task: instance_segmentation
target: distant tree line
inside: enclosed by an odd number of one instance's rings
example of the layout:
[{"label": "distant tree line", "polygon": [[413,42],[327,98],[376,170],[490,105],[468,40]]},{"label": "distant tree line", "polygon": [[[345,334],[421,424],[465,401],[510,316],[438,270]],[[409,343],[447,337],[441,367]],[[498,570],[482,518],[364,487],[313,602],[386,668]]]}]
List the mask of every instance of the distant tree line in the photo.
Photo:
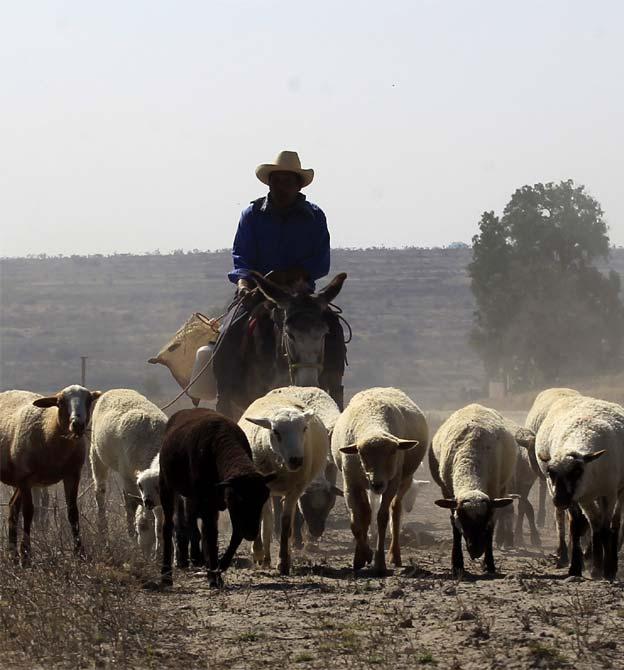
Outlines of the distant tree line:
[{"label": "distant tree line", "polygon": [[604,275],[595,265],[595,260],[608,257],[610,243],[601,205],[583,188],[568,180],[558,184],[550,183],[522,187],[515,192],[499,218],[493,211],[484,212],[479,223],[479,232],[472,240],[473,259],[469,266],[472,290],[477,304],[471,341],[483,360],[488,378],[507,382],[514,389],[530,388],[557,381],[563,376],[594,374],[612,370],[620,365],[624,332],[624,309],[620,297],[620,277],[614,270]]}]

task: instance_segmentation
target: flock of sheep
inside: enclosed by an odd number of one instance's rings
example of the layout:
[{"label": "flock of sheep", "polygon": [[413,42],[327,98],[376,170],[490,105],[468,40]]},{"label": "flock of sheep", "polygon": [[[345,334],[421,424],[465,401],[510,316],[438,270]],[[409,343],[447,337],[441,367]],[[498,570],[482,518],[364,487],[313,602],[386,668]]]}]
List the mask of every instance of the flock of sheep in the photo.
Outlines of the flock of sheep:
[{"label": "flock of sheep", "polygon": [[[389,563],[401,566],[400,520],[405,507],[413,505],[417,482],[413,477],[428,451],[429,471],[443,494],[435,504],[450,511],[453,544],[451,562],[453,577],[460,578],[464,570],[462,539],[471,558],[484,558],[484,571],[494,573],[493,534],[498,521],[497,543],[512,543],[512,501],[517,498],[520,531],[523,513],[530,520],[532,540],[539,541],[527,493],[538,477],[546,479],[557,513],[560,565],[568,561],[564,516],[566,509],[570,519],[570,575],[582,575],[584,536],[592,559],[592,577],[616,578],[624,484],[624,407],[582,395],[570,389],[550,389],[538,395],[523,428],[491,409],[473,403],[451,414],[432,438],[424,413],[404,392],[394,388],[371,388],[355,395],[342,414],[326,392],[309,386],[280,388],[251,403],[237,423],[207,408],[181,410],[169,418],[143,395],[127,388],[96,392],[73,385],[48,398],[22,390],[0,393],[0,481],[15,488],[9,506],[9,547],[16,559],[29,560],[34,492],[63,480],[76,551],[81,551],[77,494],[83,463],[89,450],[101,534],[107,533],[105,501],[108,471],[115,470],[122,482],[129,535],[136,536],[145,556],[162,556],[162,582],[171,584],[174,535],[176,566],[206,565],[211,585],[219,585],[243,539],[252,542],[254,561],[265,566],[272,566],[271,543],[275,530],[279,539],[279,572],[285,576],[291,571],[291,543],[301,543],[304,522],[311,537],[319,538],[337,498],[344,496],[355,542],[353,569],[358,570],[371,562],[377,575],[386,572],[386,533],[390,521]],[[218,557],[218,516],[227,508],[231,523],[231,538],[223,555]],[[17,547],[19,513],[23,514],[23,535]],[[338,470],[342,473],[343,490],[337,487]]]}]

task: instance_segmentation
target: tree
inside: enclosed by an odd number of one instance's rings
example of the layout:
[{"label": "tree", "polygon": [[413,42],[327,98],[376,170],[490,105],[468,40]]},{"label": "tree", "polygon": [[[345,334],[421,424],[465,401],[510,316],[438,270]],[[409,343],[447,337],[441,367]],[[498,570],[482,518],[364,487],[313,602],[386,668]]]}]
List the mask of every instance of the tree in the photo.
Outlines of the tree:
[{"label": "tree", "polygon": [[499,218],[492,212],[484,212],[479,223],[479,233],[473,237],[473,259],[469,267],[472,289],[477,305],[471,341],[483,359],[486,372],[490,378],[509,379],[515,387],[529,387],[557,381],[562,374],[584,374],[611,369],[620,358],[624,329],[624,307],[620,299],[620,277],[614,272],[605,275],[594,264],[596,259],[608,257],[609,238],[601,207],[584,189],[569,180],[557,184],[549,183],[523,187],[515,192]]}]

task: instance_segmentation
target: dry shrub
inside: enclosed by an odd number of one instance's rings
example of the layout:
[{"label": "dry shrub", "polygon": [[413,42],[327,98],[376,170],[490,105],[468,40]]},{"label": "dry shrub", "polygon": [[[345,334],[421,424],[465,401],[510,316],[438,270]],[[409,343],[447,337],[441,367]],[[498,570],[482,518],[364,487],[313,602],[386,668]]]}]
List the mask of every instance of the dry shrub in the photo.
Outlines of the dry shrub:
[{"label": "dry shrub", "polygon": [[31,564],[25,568],[17,564],[6,550],[6,522],[3,518],[3,552],[0,558],[0,645],[3,667],[32,667],[39,663],[46,667],[94,667],[126,666],[141,658],[141,666],[150,666],[149,650],[157,645],[157,612],[145,607],[142,581],[155,574],[156,566],[143,561],[137,546],[126,535],[125,514],[120,507],[117,492],[109,501],[109,544],[102,543],[94,525],[95,515],[91,491],[81,498],[81,533],[85,550],[84,558],[74,556],[65,515],[63,495],[53,502],[47,529],[32,527],[33,548]]}]

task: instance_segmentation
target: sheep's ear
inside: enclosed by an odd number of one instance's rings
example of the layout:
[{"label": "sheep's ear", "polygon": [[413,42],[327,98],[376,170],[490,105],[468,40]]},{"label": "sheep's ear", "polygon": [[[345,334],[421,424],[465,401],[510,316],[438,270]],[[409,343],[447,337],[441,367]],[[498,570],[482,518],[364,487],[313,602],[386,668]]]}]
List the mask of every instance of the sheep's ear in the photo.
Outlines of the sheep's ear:
[{"label": "sheep's ear", "polygon": [[417,446],[421,443],[417,440],[409,440],[396,438],[398,443],[398,450],[408,450]]},{"label": "sheep's ear", "polygon": [[537,456],[539,460],[545,463],[548,463],[551,459],[550,460],[550,455],[545,455],[543,451],[542,453],[541,451],[537,453]]},{"label": "sheep's ear", "polygon": [[439,499],[435,501],[436,505],[442,508],[455,510],[458,506],[455,497],[450,499]]},{"label": "sheep's ear", "polygon": [[271,430],[272,426],[271,421],[266,418],[261,418],[245,417],[245,420],[251,423],[267,429]]},{"label": "sheep's ear", "polygon": [[272,472],[267,474],[263,475],[263,480],[265,484],[267,484],[276,479],[277,475],[277,473],[276,472]]},{"label": "sheep's ear", "polygon": [[334,277],[330,283],[320,291],[318,292],[317,296],[319,300],[327,304],[333,301],[341,291],[343,284],[347,277],[347,273],[340,273]]},{"label": "sheep's ear", "polygon": [[535,446],[535,433],[529,429],[523,428],[519,428],[516,432],[514,436],[516,443],[520,446],[526,449],[533,449]]},{"label": "sheep's ear", "polygon": [[357,444],[358,443],[353,443],[353,444],[343,447],[340,448],[340,451],[345,454],[354,455],[358,453]]},{"label": "sheep's ear", "polygon": [[336,495],[340,497],[344,497],[344,493],[342,490],[335,486],[332,486],[331,489],[332,492]]},{"label": "sheep's ear", "polygon": [[493,508],[501,508],[509,505],[513,503],[513,497],[507,497],[505,498],[495,498],[491,500],[491,504]]},{"label": "sheep's ear", "polygon": [[97,390],[99,391],[93,391],[90,393],[91,401],[94,402],[98,399],[100,398],[103,393],[104,392]]},{"label": "sheep's ear", "polygon": [[605,451],[607,450],[602,450],[589,454],[587,454],[582,456],[582,460],[586,463],[588,463],[600,457],[607,452]]},{"label": "sheep's ear", "polygon": [[58,400],[59,400],[57,396],[50,396],[44,397],[34,400],[33,403],[34,406],[40,408],[47,408],[54,407],[58,406]]}]

